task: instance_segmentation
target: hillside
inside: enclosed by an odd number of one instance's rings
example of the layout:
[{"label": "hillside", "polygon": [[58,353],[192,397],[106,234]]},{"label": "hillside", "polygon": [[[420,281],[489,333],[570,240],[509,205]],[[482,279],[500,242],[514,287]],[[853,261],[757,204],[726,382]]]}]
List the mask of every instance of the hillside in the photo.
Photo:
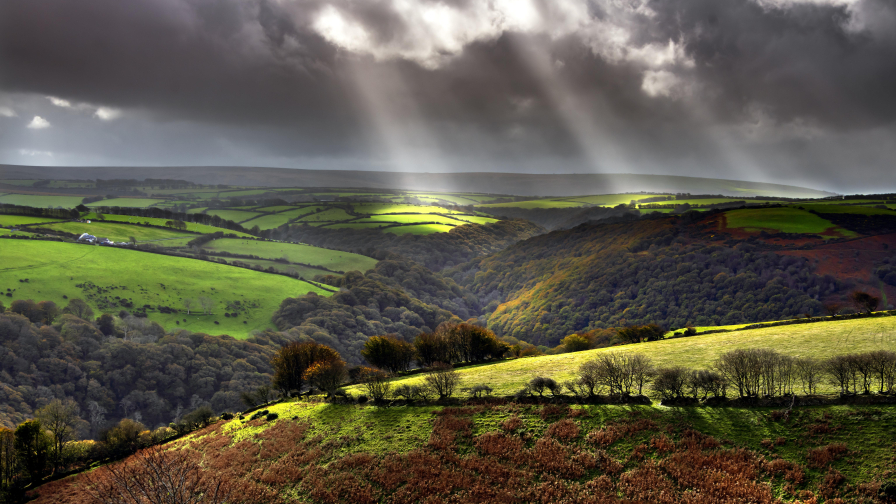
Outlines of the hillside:
[{"label": "hillside", "polygon": [[822,197],[834,195],[828,192],[787,185],[664,175],[608,174],[534,174],[470,172],[464,173],[413,173],[358,171],[310,170],[251,167],[41,167],[0,165],[0,179],[106,179],[129,178],[179,179],[206,184],[224,184],[236,186],[306,187],[400,189],[419,191],[471,192],[539,196],[576,196],[617,192],[684,192],[696,194],[720,194],[732,196]]}]

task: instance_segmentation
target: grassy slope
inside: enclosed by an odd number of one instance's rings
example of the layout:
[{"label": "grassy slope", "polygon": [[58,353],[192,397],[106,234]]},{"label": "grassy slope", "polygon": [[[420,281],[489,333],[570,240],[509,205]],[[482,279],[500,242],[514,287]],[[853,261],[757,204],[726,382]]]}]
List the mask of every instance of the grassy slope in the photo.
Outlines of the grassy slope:
[{"label": "grassy slope", "polygon": [[205,212],[210,215],[216,215],[226,220],[230,220],[237,223],[255,218],[261,214],[254,212],[250,212],[238,210],[210,209]]},{"label": "grassy slope", "polygon": [[366,271],[374,267],[378,261],[362,255],[316,247],[309,245],[249,240],[231,239],[225,238],[207,243],[203,248],[210,251],[226,251],[232,253],[247,255],[254,255],[262,258],[277,259],[286,256],[289,261],[321,266],[338,271]]},{"label": "grassy slope", "polygon": [[[693,368],[707,368],[720,354],[734,349],[768,347],[789,355],[823,357],[851,352],[881,349],[896,350],[896,317],[885,317],[789,325],[671,339],[660,341],[549,356],[518,359],[462,368],[458,369],[466,386],[485,384],[494,388],[496,394],[509,395],[521,389],[534,376],[552,377],[559,382],[572,378],[581,364],[605,352],[621,351],[648,355],[657,366],[681,365]],[[394,379],[395,385],[419,383],[422,379],[420,375]]]},{"label": "grassy slope", "polygon": [[384,232],[393,233],[397,235],[414,234],[428,234],[440,232],[448,232],[456,226],[443,225],[441,224],[423,224],[421,225],[397,226],[383,230]]},{"label": "grassy slope", "polygon": [[[158,226],[164,226],[168,219],[159,218],[139,217],[124,215],[103,214],[104,220],[128,223],[141,223],[148,222],[153,225]],[[187,222],[187,230],[190,231],[208,234],[220,231],[226,234],[234,234],[238,236],[248,237],[252,235],[222,228],[215,227],[197,223]],[[82,218],[86,220],[96,220],[96,213],[89,213]]]},{"label": "grassy slope", "polygon": [[27,224],[33,224],[45,222],[57,222],[63,219],[56,219],[50,218],[15,215],[4,215],[0,214],[0,226],[9,227]]},{"label": "grassy slope", "polygon": [[[775,230],[787,233],[822,233],[831,228],[837,228],[834,224],[807,211],[789,207],[780,208],[748,209],[733,210],[725,213],[728,228],[741,228],[748,231],[753,231],[763,229]],[[840,232],[846,235],[853,235],[855,234],[838,228]]]},{"label": "grassy slope", "polygon": [[130,236],[134,236],[138,242],[184,237],[196,238],[198,235],[167,229],[132,225],[121,222],[104,222],[92,221],[91,223],[69,222],[52,224],[40,227],[79,235],[85,232],[98,237],[108,238],[116,242],[128,241]]},{"label": "grassy slope", "polygon": [[[90,282],[104,288],[118,287],[103,295],[112,298],[119,296],[132,299],[134,306],[162,305],[182,310],[182,299],[208,296],[217,302],[212,315],[162,314],[149,311],[149,318],[157,321],[168,329],[179,327],[212,334],[227,334],[239,338],[247,337],[250,331],[271,326],[270,317],[283,299],[312,291],[325,296],[329,293],[299,280],[209,262],[114,248],[41,241],[7,240],[2,243],[3,264],[0,270],[0,290],[14,289],[12,299],[52,300],[62,307],[68,302],[62,296],[84,298],[99,312],[97,301],[88,299],[87,293],[75,285]],[[238,300],[254,308],[237,318],[224,317],[225,302]],[[105,310],[116,314],[121,308]]]},{"label": "grassy slope", "polygon": [[58,207],[69,208],[73,208],[81,204],[83,198],[78,196],[48,196],[20,194],[8,194],[0,196],[0,203],[43,208],[54,208]]},{"label": "grassy slope", "polygon": [[141,198],[112,198],[86,204],[85,206],[92,207],[110,207],[115,206],[133,208],[145,208],[165,201],[166,200]]}]

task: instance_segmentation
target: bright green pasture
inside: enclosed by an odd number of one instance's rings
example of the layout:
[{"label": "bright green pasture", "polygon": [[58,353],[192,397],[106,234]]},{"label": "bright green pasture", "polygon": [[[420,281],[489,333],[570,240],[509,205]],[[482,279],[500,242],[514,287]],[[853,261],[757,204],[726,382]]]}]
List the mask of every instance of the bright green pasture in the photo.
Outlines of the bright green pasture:
[{"label": "bright green pasture", "polygon": [[289,216],[281,214],[271,214],[261,216],[242,223],[245,228],[250,229],[257,225],[262,230],[273,229],[285,224],[290,220]]},{"label": "bright green pasture", "polygon": [[207,207],[202,207],[190,209],[186,212],[190,214],[197,213],[203,213],[206,209],[207,211]]},{"label": "bright green pasture", "polygon": [[73,208],[81,204],[83,198],[75,196],[54,196],[38,195],[16,194],[7,194],[0,197],[0,203],[41,208],[54,208],[58,207],[67,208]]},{"label": "bright green pasture", "polygon": [[463,213],[462,212],[441,207],[428,205],[393,204],[375,203],[361,203],[353,205],[355,212],[361,214],[397,214],[420,213],[426,214],[430,213],[449,214]]},{"label": "bright green pasture", "polygon": [[[0,290],[13,289],[13,299],[51,300],[64,307],[67,302],[62,296],[85,299],[98,312],[118,313],[120,307],[99,309],[99,299],[87,297],[96,290],[85,291],[75,286],[89,282],[110,291],[99,296],[115,301],[114,295],[132,300],[134,306],[161,305],[183,310],[183,300],[206,296],[214,300],[215,306],[211,315],[185,314],[162,314],[150,310],[149,318],[157,321],[170,330],[181,328],[212,334],[227,334],[239,338],[247,337],[250,331],[272,326],[270,318],[283,299],[313,292],[325,296],[330,294],[306,282],[279,275],[273,275],[209,262],[109,247],[43,241],[5,240],[2,245],[3,260],[0,269]],[[226,302],[240,301],[242,305],[251,307],[248,312],[232,318],[224,316]]]},{"label": "bright green pasture", "polygon": [[[279,206],[273,206],[258,208],[256,208],[257,211],[266,212],[280,212],[297,208],[295,206],[287,205],[281,205]],[[248,208],[254,208],[253,206]]]},{"label": "bright green pasture", "polygon": [[8,227],[47,222],[57,222],[65,219],[58,219],[39,217],[16,215],[12,215],[0,214],[0,226]]},{"label": "bright green pasture", "polygon": [[335,273],[318,268],[307,266],[291,264],[285,264],[275,261],[259,259],[248,259],[224,257],[224,259],[230,263],[237,261],[253,266],[259,266],[263,271],[272,268],[278,272],[290,274],[296,274],[305,279],[310,280],[319,275],[332,275]]},{"label": "bright green pasture", "polygon": [[459,220],[482,225],[498,222],[499,219],[492,218],[488,217],[475,216],[469,215],[458,215],[457,218]]},{"label": "bright green pasture", "polygon": [[262,214],[255,212],[251,212],[238,210],[216,209],[208,209],[206,213],[209,215],[215,215],[223,219],[232,221],[238,223],[252,219]]},{"label": "bright green pasture", "polygon": [[184,237],[196,238],[198,235],[167,229],[132,225],[122,222],[109,222],[93,221],[89,224],[77,222],[66,222],[46,225],[40,227],[79,235],[83,233],[88,233],[95,236],[109,239],[116,242],[125,242],[132,236],[139,242],[171,238]]},{"label": "bright green pasture", "polygon": [[346,220],[354,219],[355,217],[346,213],[346,211],[341,208],[330,208],[330,209],[314,213],[302,218],[299,222],[307,222],[311,223],[316,222],[345,221]]},{"label": "bright green pasture", "polygon": [[285,257],[291,262],[310,264],[314,266],[321,266],[336,271],[351,271],[356,270],[364,272],[376,266],[378,261],[362,255],[316,247],[308,245],[291,243],[224,238],[210,242],[202,247],[210,252],[224,251],[236,254],[257,256],[266,259],[277,259]]},{"label": "bright green pasture", "polygon": [[[745,348],[771,348],[787,355],[823,358],[840,354],[881,349],[896,350],[896,317],[882,317],[789,325],[695,336],[556,355],[518,359],[489,364],[458,368],[463,380],[463,386],[486,384],[494,388],[496,394],[504,395],[514,393],[535,376],[551,377],[559,382],[573,378],[579,365],[605,352],[628,352],[650,356],[656,366],[683,366],[693,368],[708,368],[723,352]],[[419,375],[394,380],[394,385],[419,383],[423,378]]]},{"label": "bright green pasture", "polygon": [[456,226],[464,224],[456,219],[434,214],[399,214],[395,215],[373,215],[364,219],[364,222],[395,222],[403,224],[424,223],[436,223]]},{"label": "bright green pasture", "polygon": [[562,199],[535,199],[531,200],[501,203],[482,204],[476,206],[486,208],[512,208],[535,209],[558,208],[572,208],[586,206],[588,203],[581,201],[574,201]]},{"label": "bright green pasture", "polygon": [[413,234],[429,234],[449,231],[455,227],[441,224],[424,224],[420,225],[414,225],[390,227],[383,232],[393,233],[398,235]]},{"label": "bright green pasture", "polygon": [[783,200],[766,199],[762,200],[752,199],[746,199],[734,197],[727,197],[729,198],[684,199],[680,199],[647,203],[642,203],[645,205],[650,205],[654,204],[663,205],[681,205],[685,204],[694,205],[699,205],[703,206],[708,205],[729,203],[737,201],[743,201],[748,204],[764,204],[783,203]]},{"label": "bright green pasture", "polygon": [[776,208],[742,209],[729,211],[725,213],[728,228],[741,228],[747,231],[755,231],[767,229],[790,233],[804,233],[815,234],[822,233],[831,228],[835,228],[842,234],[848,236],[855,236],[852,232],[839,228],[832,223],[807,211],[789,207]]},{"label": "bright green pasture", "polygon": [[[633,200],[637,201],[655,197],[664,197],[670,195],[654,194],[632,193],[621,193],[615,194],[594,195],[570,198],[564,198],[565,200],[585,203],[600,206],[608,206],[612,207],[621,204],[629,204]],[[658,202],[656,203],[664,204],[668,202]],[[670,201],[667,203],[674,203],[674,201]]]},{"label": "bright green pasture", "polygon": [[378,229],[385,226],[387,226],[390,224],[383,222],[374,222],[354,221],[356,222],[342,223],[330,224],[326,225],[326,228],[331,229]]},{"label": "bright green pasture", "polygon": [[[109,214],[103,214],[104,220],[134,224],[140,224],[148,222],[149,224],[157,226],[164,226],[168,219]],[[186,222],[188,232],[189,231],[207,234],[221,231],[227,234],[233,234],[244,237],[253,236],[248,234],[221,228],[190,222]],[[92,223],[96,223],[96,213],[89,213],[82,218],[86,220],[92,220]]]},{"label": "bright green pasture", "polygon": [[136,198],[112,198],[86,204],[87,207],[111,207],[115,206],[133,208],[144,208],[158,204],[167,201],[160,199]]}]

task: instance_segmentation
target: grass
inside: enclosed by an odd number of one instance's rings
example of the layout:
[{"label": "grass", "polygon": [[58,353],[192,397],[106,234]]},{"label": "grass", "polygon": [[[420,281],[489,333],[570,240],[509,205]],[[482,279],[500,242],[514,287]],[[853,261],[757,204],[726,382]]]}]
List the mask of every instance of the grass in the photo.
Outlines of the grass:
[{"label": "grass", "polygon": [[359,203],[353,205],[355,212],[361,214],[410,214],[414,213],[425,214],[435,213],[444,214],[460,214],[462,212],[441,207],[428,205],[393,204],[375,203]]},{"label": "grass", "polygon": [[308,266],[290,264],[286,264],[270,260],[256,259],[247,259],[223,257],[230,263],[237,261],[253,266],[257,266],[264,270],[271,268],[278,272],[292,274],[296,274],[303,279],[312,280],[315,276],[322,275],[329,275],[334,273],[322,269]]},{"label": "grass", "polygon": [[134,198],[113,198],[86,204],[84,205],[88,207],[111,207],[115,206],[133,208],[145,208],[167,201],[160,199]]},{"label": "grass", "polygon": [[[768,347],[788,355],[817,357],[821,358],[844,353],[883,349],[896,350],[896,317],[884,317],[789,325],[671,339],[645,343],[548,356],[525,358],[459,368],[465,387],[483,383],[494,388],[497,395],[509,395],[519,390],[534,376],[547,376],[559,381],[571,379],[580,365],[604,352],[620,351],[648,355],[657,366],[684,366],[694,368],[708,368],[720,354],[734,349]],[[394,379],[394,385],[420,383],[423,377],[419,375]],[[353,391],[357,392],[359,388],[354,386]]]},{"label": "grass", "polygon": [[196,238],[196,235],[174,230],[132,225],[122,222],[107,222],[93,221],[89,224],[77,222],[66,222],[46,225],[41,227],[58,231],[79,235],[83,233],[88,233],[99,238],[107,238],[116,242],[127,242],[132,235],[139,242],[182,237]]},{"label": "grass", "polygon": [[211,252],[218,251],[224,251],[237,254],[257,256],[264,259],[278,259],[284,257],[291,262],[303,263],[315,266],[320,266],[337,271],[348,271],[357,270],[362,272],[375,267],[378,261],[362,255],[327,249],[301,244],[224,238],[207,243],[203,248]]},{"label": "grass", "polygon": [[[251,331],[271,327],[271,316],[285,298],[312,292],[326,296],[331,294],[301,280],[208,262],[117,248],[32,240],[8,240],[3,243],[3,262],[0,268],[0,292],[11,288],[11,299],[51,300],[63,308],[67,302],[63,297],[85,299],[97,313],[108,312],[117,314],[122,308],[114,296],[128,299],[137,307],[148,304],[154,307],[161,305],[183,310],[182,300],[206,296],[214,300],[215,307],[210,315],[178,313],[165,315],[151,310],[147,315],[170,331],[179,328],[212,334],[228,334],[237,338],[246,338]],[[238,317],[224,317],[226,303],[237,301],[245,308]],[[106,292],[100,293],[90,285],[102,288]]]},{"label": "grass", "polygon": [[533,200],[520,201],[501,203],[481,204],[476,206],[487,208],[512,208],[535,209],[560,208],[572,208],[586,206],[588,203],[581,201],[574,201],[558,199],[537,199]]},{"label": "grass", "polygon": [[36,195],[14,194],[7,194],[0,197],[0,203],[41,208],[54,208],[58,207],[67,208],[73,208],[81,204],[83,198],[76,196],[52,196]]},{"label": "grass", "polygon": [[9,227],[46,222],[57,222],[63,219],[58,219],[39,217],[16,215],[10,215],[0,214],[0,226]]},{"label": "grass", "polygon": [[414,234],[419,234],[419,235],[443,232],[448,232],[456,226],[451,226],[440,224],[423,224],[421,225],[398,226],[385,229],[384,232],[393,233],[397,235]]},{"label": "grass", "polygon": [[467,222],[484,225],[496,222],[500,220],[494,218],[477,216],[467,215],[458,215],[457,219]]},{"label": "grass", "polygon": [[311,223],[318,222],[323,222],[344,221],[354,219],[355,217],[346,213],[346,211],[341,208],[330,208],[330,209],[315,213],[313,213],[299,220],[299,222],[307,222]]},{"label": "grass", "polygon": [[262,230],[273,229],[287,223],[291,218],[290,216],[283,214],[273,214],[271,215],[265,215],[243,222],[242,225],[246,228],[250,229],[257,225]]},{"label": "grass", "polygon": [[[106,222],[110,221],[134,224],[141,224],[147,222],[156,226],[164,226],[168,219],[159,218],[139,217],[123,215],[103,214],[104,220]],[[187,222],[187,230],[206,234],[222,231],[226,234],[233,234],[243,237],[248,237],[253,236],[244,233],[197,223]],[[86,220],[92,220],[96,223],[96,213],[90,213],[82,217]]]},{"label": "grass", "polygon": [[238,223],[252,219],[262,214],[255,212],[251,212],[239,210],[215,209],[208,209],[205,214],[211,215],[215,215],[225,220],[229,220]]},{"label": "grass", "polygon": [[842,214],[873,215],[889,215],[894,216],[896,213],[891,210],[878,208],[871,206],[849,205],[841,205],[798,205],[808,210],[812,210],[819,213]]},{"label": "grass", "polygon": [[791,207],[776,208],[742,209],[729,211],[725,213],[728,228],[740,228],[746,231],[770,230],[791,233],[821,234],[831,228],[846,236],[855,236],[853,232],[837,227],[832,223],[807,211]]},{"label": "grass", "polygon": [[400,214],[398,215],[373,215],[364,219],[364,222],[394,222],[403,224],[424,223],[433,223],[453,225],[460,225],[464,223],[456,219],[434,214]]}]

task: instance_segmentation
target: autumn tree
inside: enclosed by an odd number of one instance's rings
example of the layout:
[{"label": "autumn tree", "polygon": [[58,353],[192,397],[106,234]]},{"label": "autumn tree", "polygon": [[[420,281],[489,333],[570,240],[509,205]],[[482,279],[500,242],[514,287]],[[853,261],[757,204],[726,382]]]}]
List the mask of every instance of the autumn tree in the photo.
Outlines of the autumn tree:
[{"label": "autumn tree", "polygon": [[371,364],[379,368],[387,370],[393,373],[407,371],[415,357],[416,353],[414,345],[399,338],[397,334],[387,334],[383,336],[372,336],[365,343],[364,347],[361,351],[361,355]]},{"label": "autumn tree", "polygon": [[851,293],[850,300],[857,311],[863,311],[869,314],[876,310],[880,302],[880,298],[873,296],[866,292],[857,290]]},{"label": "autumn tree", "polygon": [[339,387],[346,380],[348,375],[347,371],[346,364],[341,358],[324,360],[315,362],[308,367],[304,374],[304,378],[307,382],[330,395],[334,394]]},{"label": "autumn tree", "polygon": [[14,431],[16,458],[28,474],[32,483],[38,482],[45,473],[51,448],[51,441],[39,420],[29,420],[20,424]]},{"label": "autumn tree", "polygon": [[288,396],[294,393],[300,393],[306,384],[305,373],[314,363],[341,360],[338,352],[328,346],[314,342],[293,342],[281,347],[271,360],[271,364],[274,369],[273,384],[283,395]]}]

